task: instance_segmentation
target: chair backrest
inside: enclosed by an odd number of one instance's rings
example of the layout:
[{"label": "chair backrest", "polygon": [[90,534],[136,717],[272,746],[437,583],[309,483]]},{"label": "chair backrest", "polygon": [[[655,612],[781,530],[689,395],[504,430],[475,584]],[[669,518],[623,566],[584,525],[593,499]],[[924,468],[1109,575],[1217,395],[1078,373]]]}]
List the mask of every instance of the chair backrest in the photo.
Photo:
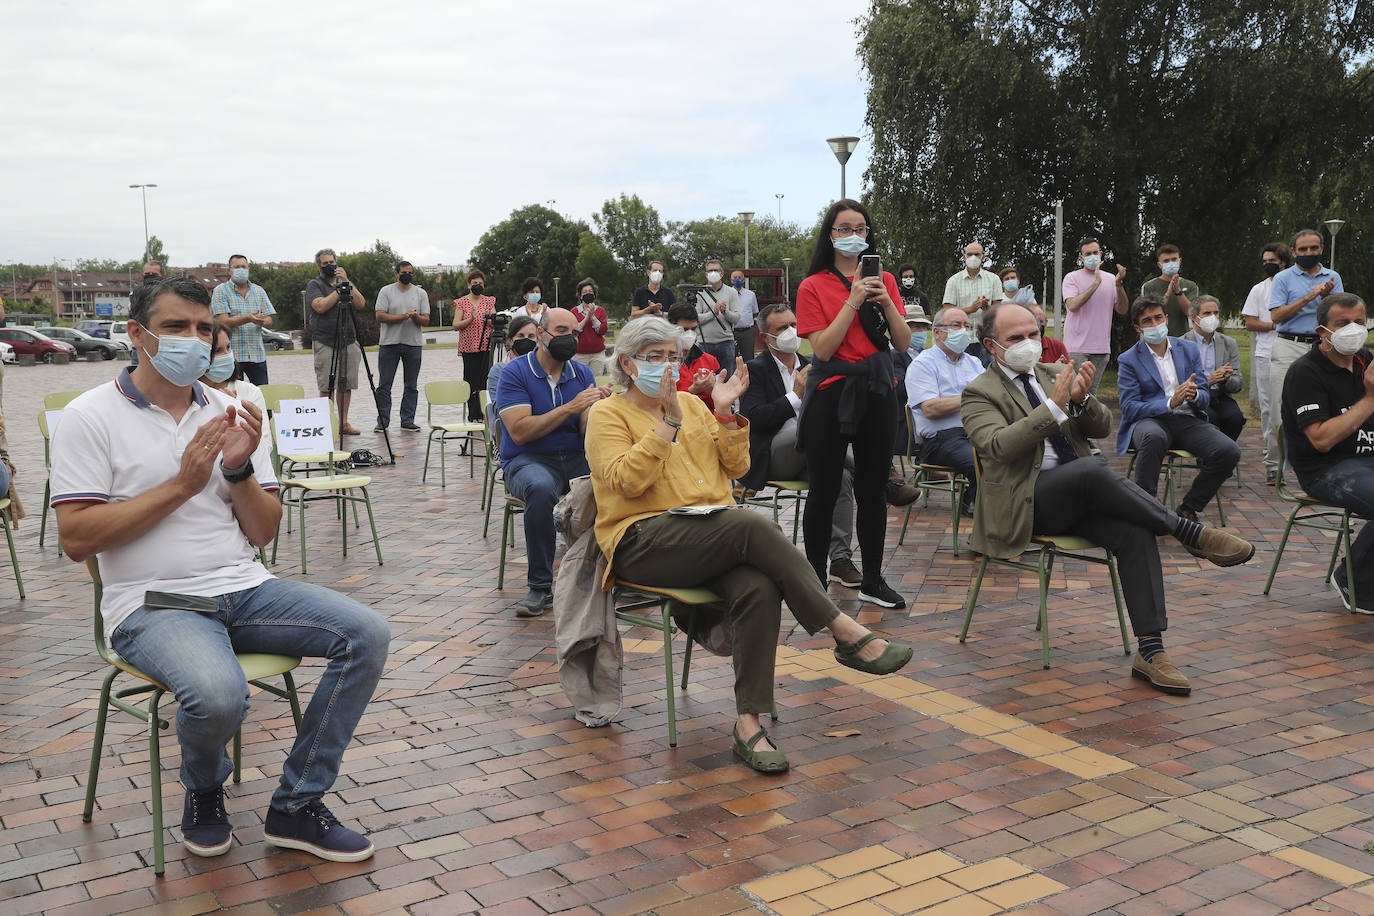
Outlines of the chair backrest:
[{"label": "chair backrest", "polygon": [[42,435],[44,447],[44,462],[45,470],[51,470],[51,432],[49,428],[47,410],[38,411],[37,417],[41,435]]},{"label": "chair backrest", "polygon": [[113,664],[106,645],[103,627],[103,617],[101,607],[103,592],[103,585],[99,567],[98,558],[93,556],[86,561],[86,566],[92,582],[94,599],[93,606],[94,630],[94,639],[97,651],[102,660],[109,664]]},{"label": "chair backrest", "polygon": [[432,409],[436,407],[444,407],[461,406],[464,411],[464,420],[467,421],[466,406],[470,397],[471,387],[469,382],[460,380],[442,380],[427,382],[424,387],[425,398],[427,403],[427,420],[433,424]]},{"label": "chair backrest", "polygon": [[50,393],[44,396],[44,409],[49,410],[61,409],[65,407],[78,396],[84,393],[84,391],[60,391]]},{"label": "chair backrest", "polygon": [[279,411],[281,399],[303,399],[305,395],[304,386],[297,384],[267,384],[259,387],[269,410],[274,413]]}]

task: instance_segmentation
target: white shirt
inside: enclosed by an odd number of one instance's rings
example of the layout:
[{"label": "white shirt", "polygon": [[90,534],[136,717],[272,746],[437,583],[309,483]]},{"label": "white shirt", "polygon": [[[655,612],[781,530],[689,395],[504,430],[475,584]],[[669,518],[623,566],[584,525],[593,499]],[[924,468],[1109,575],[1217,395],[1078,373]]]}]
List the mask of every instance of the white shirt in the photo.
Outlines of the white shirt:
[{"label": "white shirt", "polygon": [[[1166,337],[1166,345],[1164,355],[1159,355],[1151,348],[1147,347],[1154,361],[1163,385],[1166,401],[1171,401],[1179,382],[1172,357],[1172,341]],[[1194,416],[1190,401],[1185,401],[1170,410]]]},{"label": "white shirt", "polygon": [[923,440],[931,438],[939,431],[963,426],[960,411],[935,419],[929,419],[920,408],[921,403],[931,399],[960,396],[965,387],[984,370],[981,361],[965,352],[959,354],[957,360],[952,361],[946,351],[935,344],[915,357],[907,370],[906,379],[907,393],[917,436]]},{"label": "white shirt", "polygon": [[[149,403],[135,386],[128,368],[116,379],[84,393],[65,408],[52,442],[51,505],[76,502],[119,502],[131,500],[177,476],[185,447],[203,424],[235,402],[223,393],[193,382],[193,402],[178,423],[163,409]],[[256,552],[238,525],[232,509],[230,485],[216,467],[203,490],[134,541],[99,553],[103,586],[102,610],[107,639],[125,618],[143,604],[146,590],[215,597],[260,585],[273,576],[256,560]],[[257,481],[265,490],[278,490],[268,437],[262,438],[252,458]]]},{"label": "white shirt", "polygon": [[[1061,426],[1070,418],[1048,395],[1039,382],[1033,369],[1027,373],[1030,385],[1042,403],[1046,406],[1057,423]],[[1040,469],[1042,472],[1051,469],[1059,464],[1058,452],[1047,444],[1045,448]],[[998,361],[996,364],[1009,379],[1024,393],[1018,373]]]},{"label": "white shirt", "polygon": [[[1273,277],[1268,277],[1251,288],[1242,310],[1242,315],[1254,317],[1263,322],[1271,322],[1269,304],[1273,283]],[[1277,331],[1271,330],[1266,332],[1254,332],[1254,349],[1251,357],[1269,358],[1272,352],[1273,341],[1277,335]]]},{"label": "white shirt", "polygon": [[801,369],[800,358],[794,357],[796,369],[789,370],[783,362],[779,360],[776,354],[770,348],[769,353],[773,358],[781,376],[785,389],[787,399],[794,411],[794,415],[786,421],[779,430],[778,434],[794,429],[798,425],[797,416],[801,408],[801,399],[795,392],[794,385],[797,372]]}]

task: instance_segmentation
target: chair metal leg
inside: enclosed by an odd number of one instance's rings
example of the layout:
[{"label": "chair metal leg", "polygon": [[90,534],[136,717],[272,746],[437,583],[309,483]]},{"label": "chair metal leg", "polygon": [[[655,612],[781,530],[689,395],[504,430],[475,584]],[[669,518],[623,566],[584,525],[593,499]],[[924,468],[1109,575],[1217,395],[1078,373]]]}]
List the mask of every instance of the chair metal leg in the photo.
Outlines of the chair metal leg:
[{"label": "chair metal leg", "polygon": [[955,481],[951,489],[952,511],[952,547],[954,555],[958,557],[960,553],[959,533],[961,514],[961,510],[964,494],[966,490],[966,484],[961,481]]},{"label": "chair metal leg", "polygon": [[14,544],[13,533],[7,516],[0,510],[0,523],[3,527],[8,546],[12,566],[15,576],[19,598],[25,598],[25,593],[22,578]]},{"label": "chair metal leg", "polygon": [[688,678],[692,657],[697,618],[695,612],[689,609],[689,619],[686,644],[681,682],[681,688],[685,693],[688,688]]},{"label": "chair metal leg", "polygon": [[366,487],[361,488],[370,526],[372,533],[374,546],[379,566],[383,565],[383,561],[380,548],[380,544],[375,522],[373,511],[370,501],[370,496],[367,491]]},{"label": "chair metal leg", "polygon": [[345,558],[347,557],[348,543],[346,520],[347,511],[346,506],[348,499],[343,492],[337,491],[334,494],[334,500],[341,510],[340,515],[342,542],[342,553]]},{"label": "chair metal leg", "polygon": [[233,743],[233,766],[232,781],[236,784],[241,783],[241,761],[242,729],[241,728],[235,732]]},{"label": "chair metal leg", "polygon": [[800,527],[800,516],[803,499],[801,493],[796,493],[794,500],[794,510],[793,533],[792,539],[794,544],[796,544]]},{"label": "chair metal leg", "polygon": [[906,507],[903,523],[899,535],[898,546],[903,546],[905,535],[907,532],[910,518],[916,502],[914,502]]},{"label": "chair metal leg", "polygon": [[1037,628],[1040,632],[1042,645],[1042,669],[1050,669],[1047,611],[1047,602],[1049,581],[1052,571],[1055,554],[1053,548],[1046,547],[1041,549],[1039,579],[1039,606]]},{"label": "chair metal leg", "polygon": [[301,726],[302,715],[298,696],[292,673],[288,671],[283,673],[286,691],[291,708],[293,719],[298,732]]},{"label": "chair metal leg", "polygon": [[1287,541],[1301,506],[1295,506],[1290,513],[1286,523],[1284,531],[1274,557],[1265,587],[1262,593],[1266,595],[1269,594],[1275,575],[1285,549]]},{"label": "chair metal leg", "polygon": [[961,643],[965,642],[976,602],[988,563],[988,555],[981,555],[971,589],[965,616],[959,639]]},{"label": "chair metal leg", "polygon": [[666,599],[660,603],[663,639],[663,650],[666,680],[666,696],[670,747],[677,747],[677,733],[674,677],[672,658],[672,636],[673,628],[671,616],[671,599]]},{"label": "chair metal leg", "polygon": [[1124,654],[1130,655],[1131,651],[1129,639],[1127,634],[1123,600],[1115,556],[1111,551],[1107,551],[1107,562],[1112,584],[1119,626],[1122,639]]},{"label": "chair metal leg", "polygon": [[432,430],[427,442],[426,454],[422,474],[422,484],[426,482],[427,475],[434,438],[433,437],[433,432]]},{"label": "chair metal leg", "polygon": [[108,713],[112,682],[120,671],[112,665],[107,675],[103,680],[93,742],[92,754],[88,772],[88,782],[82,818],[84,823],[91,823],[95,799],[103,745],[103,740]]},{"label": "chair metal leg", "polygon": [[441,449],[441,488],[446,487],[446,441],[445,437],[441,436],[439,442]]},{"label": "chair metal leg", "polygon": [[306,504],[305,493],[301,492],[299,502],[299,529],[301,556],[302,574],[306,574],[306,536],[305,513]]},{"label": "chair metal leg", "polygon": [[161,723],[158,713],[158,704],[163,691],[157,688],[151,695],[148,706],[149,718],[149,736],[151,791],[153,822],[155,874],[159,877],[164,876],[165,872],[163,812],[163,804],[161,780],[160,745],[159,727]]},{"label": "chair metal leg", "polygon": [[38,545],[41,549],[44,545],[46,530],[46,525],[51,494],[51,489],[50,480],[45,481],[45,487],[40,525],[40,535]]},{"label": "chair metal leg", "polygon": [[498,591],[504,588],[504,578],[509,530],[511,523],[511,515],[509,503],[503,508],[503,514],[501,534],[501,542],[498,575]]}]

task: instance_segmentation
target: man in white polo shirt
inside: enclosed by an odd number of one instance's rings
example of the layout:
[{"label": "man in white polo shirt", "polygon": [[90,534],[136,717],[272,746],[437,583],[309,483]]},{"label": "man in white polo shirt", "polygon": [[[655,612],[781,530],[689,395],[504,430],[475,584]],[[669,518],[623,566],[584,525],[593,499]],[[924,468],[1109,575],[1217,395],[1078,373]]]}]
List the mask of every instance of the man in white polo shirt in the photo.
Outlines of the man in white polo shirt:
[{"label": "man in white polo shirt", "polygon": [[177,732],[182,752],[181,777],[186,793],[181,827],[187,850],[202,857],[224,854],[233,843],[222,784],[233,768],[225,749],[246,715],[249,691],[235,652],[324,657],[327,661],[264,821],[269,844],[308,851],[330,861],[357,862],[374,853],[369,839],[339,824],[321,800],[338,773],[345,748],[381,676],[389,641],[388,625],[376,612],[327,588],[275,578],[255,561],[254,549],[273,540],[281,513],[269,442],[259,436],[263,419],[258,409],[196,382],[209,366],[212,319],[209,292],[193,278],[166,279],[133,305],[127,331],[144,360],[112,381],[85,393],[68,405],[54,437],[51,481],[62,546],[73,561],[100,557],[106,639],[119,655],[168,688],[178,701]]}]

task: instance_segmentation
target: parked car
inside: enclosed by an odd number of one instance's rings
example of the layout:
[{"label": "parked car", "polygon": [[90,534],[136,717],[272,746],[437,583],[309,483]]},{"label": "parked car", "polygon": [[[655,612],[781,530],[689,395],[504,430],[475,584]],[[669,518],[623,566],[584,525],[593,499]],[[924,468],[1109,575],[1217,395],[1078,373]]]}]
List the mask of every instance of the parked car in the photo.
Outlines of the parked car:
[{"label": "parked car", "polygon": [[17,356],[13,347],[7,343],[0,342],[0,362],[7,363],[15,363],[17,360]]},{"label": "parked car", "polygon": [[10,344],[18,355],[31,354],[43,362],[50,362],[54,354],[62,353],[73,359],[76,355],[76,349],[69,343],[52,339],[32,329],[16,327],[0,327],[0,340]]},{"label": "parked car", "polygon": [[127,320],[95,319],[85,319],[77,322],[76,329],[100,339],[118,341],[122,342],[126,349],[133,349],[127,334]]},{"label": "parked car", "polygon": [[290,350],[295,348],[294,340],[290,334],[277,331],[265,327],[261,329],[264,348],[270,350]]},{"label": "parked car", "polygon": [[114,359],[120,351],[126,351],[131,349],[126,342],[118,339],[101,339],[78,329],[57,327],[39,327],[34,330],[48,337],[71,344],[80,356],[97,351],[106,360]]}]

